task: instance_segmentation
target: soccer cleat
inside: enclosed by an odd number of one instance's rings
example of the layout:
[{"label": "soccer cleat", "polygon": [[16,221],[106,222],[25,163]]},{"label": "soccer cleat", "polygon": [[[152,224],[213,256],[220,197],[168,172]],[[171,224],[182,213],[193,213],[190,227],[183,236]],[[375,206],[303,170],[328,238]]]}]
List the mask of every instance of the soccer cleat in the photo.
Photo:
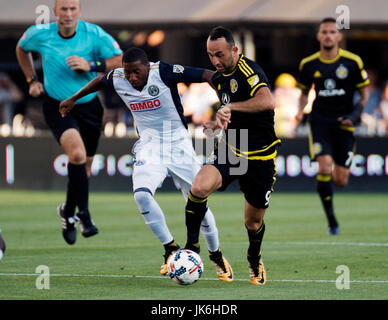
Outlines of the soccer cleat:
[{"label": "soccer cleat", "polygon": [[339,226],[332,226],[334,227],[329,227],[327,234],[330,235],[338,235],[339,233]]},{"label": "soccer cleat", "polygon": [[249,275],[251,284],[258,285],[265,285],[267,276],[266,275],[265,267],[261,258],[261,254],[257,257],[247,257],[249,264]]},{"label": "soccer cleat", "polygon": [[233,281],[233,272],[232,268],[225,257],[223,256],[221,251],[219,250],[215,252],[209,252],[209,257],[216,269],[217,274],[218,278],[222,281],[231,282]]},{"label": "soccer cleat", "polygon": [[87,209],[77,213],[77,217],[79,218],[80,222],[81,232],[84,237],[90,237],[94,235],[98,234],[98,230],[90,216],[90,214],[88,210]]},{"label": "soccer cleat", "polygon": [[178,245],[176,246],[168,246],[166,250],[164,256],[163,254],[164,260],[164,261],[160,268],[160,274],[162,275],[166,275],[168,271],[167,262],[169,258],[173,253],[179,249],[180,249],[180,246]]},{"label": "soccer cleat", "polygon": [[79,220],[76,216],[71,217],[67,217],[66,218],[64,208],[65,210],[65,204],[62,204],[57,207],[57,211],[60,218],[62,222],[62,234],[65,241],[70,245],[74,244],[76,241],[76,233],[77,235],[75,223]]}]

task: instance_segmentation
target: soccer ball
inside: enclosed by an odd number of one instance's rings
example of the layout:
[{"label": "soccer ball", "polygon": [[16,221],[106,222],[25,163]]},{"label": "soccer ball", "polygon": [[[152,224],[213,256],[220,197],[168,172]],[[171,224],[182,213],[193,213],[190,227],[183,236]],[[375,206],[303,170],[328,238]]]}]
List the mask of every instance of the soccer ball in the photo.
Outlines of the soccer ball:
[{"label": "soccer ball", "polygon": [[200,256],[196,253],[190,250],[184,249],[180,249],[172,254],[169,258],[167,264],[168,270],[168,274],[171,279],[177,283],[181,285],[190,285],[198,281],[202,274],[204,270],[204,266]]}]

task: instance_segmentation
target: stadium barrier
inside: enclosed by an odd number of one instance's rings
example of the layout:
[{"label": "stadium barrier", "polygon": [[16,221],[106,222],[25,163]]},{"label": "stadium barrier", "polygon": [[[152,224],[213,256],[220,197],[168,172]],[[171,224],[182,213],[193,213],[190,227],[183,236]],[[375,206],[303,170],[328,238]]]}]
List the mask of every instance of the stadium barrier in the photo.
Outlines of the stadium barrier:
[{"label": "stadium barrier", "polygon": [[[66,184],[67,166],[67,157],[52,137],[18,138],[0,138],[0,189],[9,189],[64,190]],[[132,184],[133,157],[131,150],[136,140],[128,138],[102,138],[93,163],[91,186],[91,191],[132,191]],[[388,192],[388,138],[362,138],[358,137],[357,142],[357,148],[351,168],[351,177],[346,191],[359,191]],[[315,177],[317,170],[317,162],[311,162],[308,153],[308,143],[307,138],[298,138],[294,139],[283,139],[276,161],[277,172],[276,191],[315,191]],[[160,190],[165,191],[176,190],[171,178],[167,178]],[[228,190],[233,191],[238,190],[238,186],[235,182]]]}]

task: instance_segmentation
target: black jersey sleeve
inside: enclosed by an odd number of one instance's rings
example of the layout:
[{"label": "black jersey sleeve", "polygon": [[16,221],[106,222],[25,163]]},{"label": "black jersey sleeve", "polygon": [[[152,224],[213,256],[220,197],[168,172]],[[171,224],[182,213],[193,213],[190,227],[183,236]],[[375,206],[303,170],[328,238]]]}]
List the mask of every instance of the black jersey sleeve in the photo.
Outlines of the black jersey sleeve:
[{"label": "black jersey sleeve", "polygon": [[313,82],[313,80],[310,72],[308,66],[302,62],[301,62],[299,66],[299,72],[297,81],[298,85],[301,89],[306,90],[310,89],[311,86]]},{"label": "black jersey sleeve", "polygon": [[364,68],[362,60],[360,58],[360,62],[356,64],[355,77],[354,81],[355,79],[356,88],[361,88],[365,86],[369,85],[370,81],[369,80],[368,75],[365,69]]},{"label": "black jersey sleeve", "polygon": [[104,88],[114,89],[113,78],[114,70],[111,70],[111,71],[107,73],[102,77],[101,81]]},{"label": "black jersey sleeve", "polygon": [[175,85],[180,82],[189,83],[194,83],[203,82],[202,77],[204,69],[192,67],[184,66],[176,64],[168,64],[161,61],[159,67],[161,79],[169,86]]},{"label": "black jersey sleeve", "polygon": [[256,66],[253,68],[254,74],[248,77],[247,80],[250,92],[250,96],[253,97],[256,93],[257,91],[263,87],[269,87],[269,82],[267,77],[264,72],[259,66]]}]

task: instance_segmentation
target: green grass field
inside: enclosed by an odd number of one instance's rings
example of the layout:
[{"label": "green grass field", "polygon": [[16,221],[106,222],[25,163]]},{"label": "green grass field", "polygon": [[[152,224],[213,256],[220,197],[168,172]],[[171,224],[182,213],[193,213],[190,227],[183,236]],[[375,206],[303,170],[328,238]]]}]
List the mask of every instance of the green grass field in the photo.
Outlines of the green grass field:
[{"label": "green grass field", "polygon": [[[216,279],[215,270],[207,256],[206,244],[201,236],[202,250],[201,255],[205,264],[205,271],[200,281],[189,287],[179,286],[166,277],[159,276],[159,269],[162,259],[162,247],[145,224],[135,205],[131,194],[119,193],[91,193],[90,205],[94,220],[100,231],[99,235],[85,240],[79,233],[75,246],[68,246],[62,238],[60,221],[56,213],[56,206],[64,200],[64,192],[4,191],[0,192],[0,226],[7,244],[7,250],[0,264],[0,299],[126,299],[167,300],[175,299],[214,300],[319,299],[388,299],[388,211],[386,194],[336,194],[335,205],[341,228],[340,236],[326,236],[326,222],[316,193],[281,194],[276,192],[272,197],[270,207],[266,215],[266,232],[263,245],[263,259],[267,270],[268,282],[263,288],[249,284],[246,257],[247,237],[243,221],[243,198],[241,194],[213,194],[208,202],[216,216],[222,249],[234,269],[235,281],[231,283],[224,283]],[[183,246],[185,241],[184,201],[179,193],[159,193],[156,197],[166,215],[168,224],[177,241]],[[36,268],[41,265],[49,266],[50,275],[50,290],[37,290],[36,285]],[[346,265],[350,271],[350,288],[342,290],[336,288],[336,267]]]}]

